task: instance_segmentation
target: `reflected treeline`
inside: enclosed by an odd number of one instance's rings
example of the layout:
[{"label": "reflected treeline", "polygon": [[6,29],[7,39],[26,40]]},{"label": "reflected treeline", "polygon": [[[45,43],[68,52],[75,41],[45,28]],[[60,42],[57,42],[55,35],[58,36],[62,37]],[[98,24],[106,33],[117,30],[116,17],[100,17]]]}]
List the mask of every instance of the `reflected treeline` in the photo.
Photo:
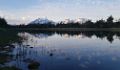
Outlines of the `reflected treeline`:
[{"label": "reflected treeline", "polygon": [[50,36],[51,36],[56,32],[52,31],[43,31],[45,30],[41,31],[37,31],[39,30],[36,31],[32,30],[34,31],[30,30],[31,31],[25,31],[31,34],[44,34]]},{"label": "reflected treeline", "polygon": [[42,34],[50,36],[54,35],[55,33],[60,35],[63,36],[67,34],[69,36],[80,36],[80,35],[91,38],[92,36],[96,36],[96,37],[101,39],[105,38],[110,42],[112,43],[114,40],[114,36],[118,37],[119,39],[120,35],[120,32],[104,31],[54,31],[56,32],[52,31],[54,32],[50,31],[39,31],[37,32],[28,32],[31,34],[35,36],[36,34],[40,35],[38,34]]},{"label": "reflected treeline", "polygon": [[18,35],[22,40],[21,39],[22,42],[29,39],[30,38],[32,38],[32,36],[39,38],[46,38],[55,34],[55,32],[53,31],[36,31],[32,30],[34,31],[30,30],[32,31],[25,31],[27,32],[22,31],[18,33]]},{"label": "reflected treeline", "polygon": [[71,36],[77,35],[81,35],[91,38],[92,36],[96,36],[96,37],[101,39],[106,38],[107,38],[108,41],[112,43],[114,40],[113,36],[114,37],[115,36],[120,37],[120,32],[116,32],[106,31],[84,31],[76,32],[78,31],[74,32],[76,31],[72,32],[64,32],[66,31],[61,32],[57,31],[56,33],[60,34],[61,35],[67,34]]}]

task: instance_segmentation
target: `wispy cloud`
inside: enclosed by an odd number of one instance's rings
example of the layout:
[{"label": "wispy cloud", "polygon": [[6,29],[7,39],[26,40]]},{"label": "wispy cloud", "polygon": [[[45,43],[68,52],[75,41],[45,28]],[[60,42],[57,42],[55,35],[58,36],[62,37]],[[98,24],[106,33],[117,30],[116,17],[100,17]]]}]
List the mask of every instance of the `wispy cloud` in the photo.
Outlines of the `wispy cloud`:
[{"label": "wispy cloud", "polygon": [[10,2],[6,2],[9,0],[0,0],[0,15],[6,17],[8,19],[27,20],[29,21],[34,19],[38,17],[42,17],[42,18],[46,17],[53,20],[58,20],[56,21],[62,20],[66,18],[70,18],[74,19],[80,17],[92,19],[97,20],[95,19],[99,19],[101,18],[112,14],[113,16],[118,17],[120,16],[119,14],[120,10],[119,11],[120,5],[119,6],[120,0],[11,0]]}]

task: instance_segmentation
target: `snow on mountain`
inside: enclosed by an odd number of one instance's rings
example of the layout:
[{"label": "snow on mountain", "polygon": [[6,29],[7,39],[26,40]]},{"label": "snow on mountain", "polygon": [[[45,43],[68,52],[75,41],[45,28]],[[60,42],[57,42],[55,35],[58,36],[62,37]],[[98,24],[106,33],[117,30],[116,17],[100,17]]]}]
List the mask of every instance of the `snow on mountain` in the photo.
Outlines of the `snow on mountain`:
[{"label": "snow on mountain", "polygon": [[87,21],[89,20],[84,18],[83,18],[79,18],[74,20],[68,19],[63,20],[65,21],[60,21],[64,24],[73,23],[80,23],[81,24],[86,22]]},{"label": "snow on mountain", "polygon": [[66,19],[62,22],[65,24],[74,22],[74,20]]},{"label": "snow on mountain", "polygon": [[[63,24],[74,23],[80,23],[81,24],[86,22],[87,21],[89,20],[87,19],[83,18],[79,18],[74,20],[69,19],[65,19],[64,21],[57,22],[60,23],[62,22]],[[29,23],[30,24],[46,24],[50,23],[55,24],[55,22],[46,18],[39,18]]]},{"label": "snow on mountain", "polygon": [[74,22],[77,23],[82,23],[80,24],[84,23],[90,19],[82,18],[77,18],[79,19],[75,19]]},{"label": "snow on mountain", "polygon": [[30,24],[43,24],[54,23],[52,20],[48,20],[47,18],[39,18],[29,23]]}]

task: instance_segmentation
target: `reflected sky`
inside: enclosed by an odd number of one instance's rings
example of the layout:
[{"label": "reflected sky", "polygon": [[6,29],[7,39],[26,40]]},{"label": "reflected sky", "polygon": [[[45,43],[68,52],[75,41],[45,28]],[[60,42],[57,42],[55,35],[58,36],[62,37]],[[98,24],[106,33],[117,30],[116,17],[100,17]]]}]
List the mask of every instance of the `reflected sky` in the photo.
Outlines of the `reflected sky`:
[{"label": "reflected sky", "polygon": [[[15,57],[16,61],[12,64],[19,65],[17,66],[27,70],[26,66],[24,65],[27,64],[21,61],[29,58],[37,61],[41,63],[40,70],[95,70],[119,70],[120,68],[120,50],[119,52],[120,46],[119,48],[120,42],[118,38],[119,37],[113,36],[114,40],[112,43],[107,40],[107,38],[99,38],[94,35],[90,37],[85,36],[83,33],[83,35],[79,34],[77,38],[77,35],[73,35],[71,36],[68,34],[64,34],[52,33],[54,34],[46,33],[33,33],[21,32],[23,33],[18,33],[18,36],[23,38],[22,43],[15,43],[16,49],[15,47],[14,54],[17,56],[18,54],[21,55],[21,56]],[[111,35],[110,33],[109,35]]]}]

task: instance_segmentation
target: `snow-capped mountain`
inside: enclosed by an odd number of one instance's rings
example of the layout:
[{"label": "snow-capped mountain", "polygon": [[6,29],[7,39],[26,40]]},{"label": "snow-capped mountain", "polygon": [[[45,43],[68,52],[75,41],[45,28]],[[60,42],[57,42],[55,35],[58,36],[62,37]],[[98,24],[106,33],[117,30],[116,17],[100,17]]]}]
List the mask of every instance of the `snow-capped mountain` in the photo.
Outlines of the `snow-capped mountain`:
[{"label": "snow-capped mountain", "polygon": [[65,24],[74,22],[74,20],[66,19],[62,22]]},{"label": "snow-capped mountain", "polygon": [[75,19],[74,22],[77,23],[82,23],[80,24],[84,23],[90,19],[82,18],[77,18],[79,19]]},{"label": "snow-capped mountain", "polygon": [[81,24],[86,22],[87,21],[89,20],[84,18],[83,18],[79,18],[74,20],[68,19],[63,20],[65,21],[60,21],[64,24],[73,23],[80,23]]},{"label": "snow-capped mountain", "polygon": [[[80,23],[81,24],[86,22],[87,21],[89,20],[84,18],[83,18],[79,18],[74,20],[69,19],[65,19],[64,21],[57,22],[60,23],[64,24],[75,23]],[[29,23],[30,24],[49,24],[50,23],[55,24],[55,22],[46,18],[39,18]]]},{"label": "snow-capped mountain", "polygon": [[43,24],[54,23],[52,20],[48,20],[47,18],[39,18],[29,23],[30,24]]}]

